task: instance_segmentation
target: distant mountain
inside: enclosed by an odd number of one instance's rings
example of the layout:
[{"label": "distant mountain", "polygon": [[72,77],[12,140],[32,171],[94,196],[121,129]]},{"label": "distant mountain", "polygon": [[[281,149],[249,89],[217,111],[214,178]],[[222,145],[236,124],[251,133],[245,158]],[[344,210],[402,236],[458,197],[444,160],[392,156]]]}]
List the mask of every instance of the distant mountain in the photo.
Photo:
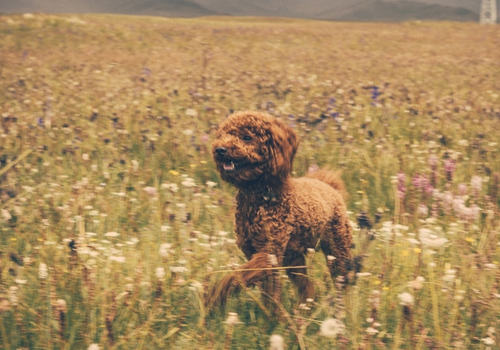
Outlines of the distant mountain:
[{"label": "distant mountain", "polygon": [[339,14],[337,11],[323,13],[320,18],[326,19],[350,21],[385,21],[389,22],[394,21],[419,20],[442,20],[465,21],[478,21],[478,14],[465,8],[444,6],[435,4],[425,4],[414,1],[401,1],[397,2],[379,1],[364,3],[354,7],[349,11],[345,11]]},{"label": "distant mountain", "polygon": [[129,14],[152,15],[179,17],[193,17],[222,14],[206,8],[195,2],[188,0],[87,0],[0,0],[0,12],[37,12],[60,13],[106,13]]},{"label": "distant mountain", "polygon": [[[293,17],[330,20],[369,21],[399,21],[416,19],[429,20],[477,21],[481,0],[0,0],[0,12],[49,12],[70,13],[95,12],[190,17],[214,15],[261,16]],[[499,15],[500,19],[500,6],[498,6]]]}]

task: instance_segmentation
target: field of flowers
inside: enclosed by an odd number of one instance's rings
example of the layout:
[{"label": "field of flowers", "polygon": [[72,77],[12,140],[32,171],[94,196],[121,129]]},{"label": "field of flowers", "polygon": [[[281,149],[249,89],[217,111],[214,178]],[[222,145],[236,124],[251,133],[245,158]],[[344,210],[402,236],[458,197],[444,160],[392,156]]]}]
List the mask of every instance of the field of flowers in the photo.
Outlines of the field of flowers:
[{"label": "field of flowers", "polygon": [[[465,23],[429,23],[373,24],[239,18],[174,19],[116,16],[56,16],[24,14],[0,17],[0,349],[387,349],[496,349],[500,343],[499,146],[500,132],[500,27]],[[249,289],[231,297],[224,309],[206,310],[203,294],[228,271],[245,261],[233,238],[234,189],[220,181],[211,158],[210,145],[216,125],[233,110],[262,109],[289,122],[302,138],[293,170],[298,177],[315,166],[341,169],[350,194],[348,207],[355,232],[355,254],[365,258],[356,283],[344,290],[330,278],[321,252],[309,252],[308,263],[317,293],[315,299],[300,305],[295,291],[283,272],[282,304],[272,309],[262,301],[259,289]]]}]

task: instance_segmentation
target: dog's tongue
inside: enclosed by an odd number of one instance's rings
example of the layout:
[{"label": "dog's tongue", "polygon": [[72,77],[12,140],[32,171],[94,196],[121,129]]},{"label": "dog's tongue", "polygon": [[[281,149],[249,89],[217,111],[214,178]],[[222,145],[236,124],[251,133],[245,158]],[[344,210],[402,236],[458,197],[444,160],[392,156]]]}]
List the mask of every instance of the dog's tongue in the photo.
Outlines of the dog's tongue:
[{"label": "dog's tongue", "polygon": [[223,164],[223,169],[227,171],[230,171],[235,169],[235,167],[234,162],[231,161]]}]

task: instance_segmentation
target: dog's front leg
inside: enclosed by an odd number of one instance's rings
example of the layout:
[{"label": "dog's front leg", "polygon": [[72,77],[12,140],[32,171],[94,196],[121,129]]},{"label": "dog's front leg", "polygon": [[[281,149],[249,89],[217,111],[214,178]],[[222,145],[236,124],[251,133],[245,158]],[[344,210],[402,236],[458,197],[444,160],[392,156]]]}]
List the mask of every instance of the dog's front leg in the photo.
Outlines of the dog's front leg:
[{"label": "dog's front leg", "polygon": [[274,299],[279,291],[279,280],[272,268],[279,263],[276,255],[263,252],[260,252],[253,255],[249,261],[242,265],[234,272],[224,277],[210,292],[207,299],[208,306],[223,305],[229,294],[244,288],[252,286],[261,281],[264,282],[264,290]]}]

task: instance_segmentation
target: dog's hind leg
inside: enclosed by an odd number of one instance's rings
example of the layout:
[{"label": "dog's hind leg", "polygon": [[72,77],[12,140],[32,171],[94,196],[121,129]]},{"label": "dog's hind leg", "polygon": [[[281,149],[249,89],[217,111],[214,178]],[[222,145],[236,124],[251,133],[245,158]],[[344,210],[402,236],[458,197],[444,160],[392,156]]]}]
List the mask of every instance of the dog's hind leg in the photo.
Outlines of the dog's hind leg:
[{"label": "dog's hind leg", "polygon": [[310,279],[308,278],[307,273],[307,269],[305,266],[305,258],[303,254],[296,252],[287,251],[284,258],[283,265],[287,267],[292,267],[291,269],[287,269],[287,273],[289,277],[297,288],[300,298],[300,302],[305,302],[307,298],[314,298],[314,286]]},{"label": "dog's hind leg", "polygon": [[352,240],[352,230],[348,222],[347,217],[342,216],[331,221],[331,229],[321,237],[321,248],[325,255],[328,267],[333,281],[338,276],[344,276],[347,283],[349,278],[348,274],[352,269],[352,256],[351,252]]}]

